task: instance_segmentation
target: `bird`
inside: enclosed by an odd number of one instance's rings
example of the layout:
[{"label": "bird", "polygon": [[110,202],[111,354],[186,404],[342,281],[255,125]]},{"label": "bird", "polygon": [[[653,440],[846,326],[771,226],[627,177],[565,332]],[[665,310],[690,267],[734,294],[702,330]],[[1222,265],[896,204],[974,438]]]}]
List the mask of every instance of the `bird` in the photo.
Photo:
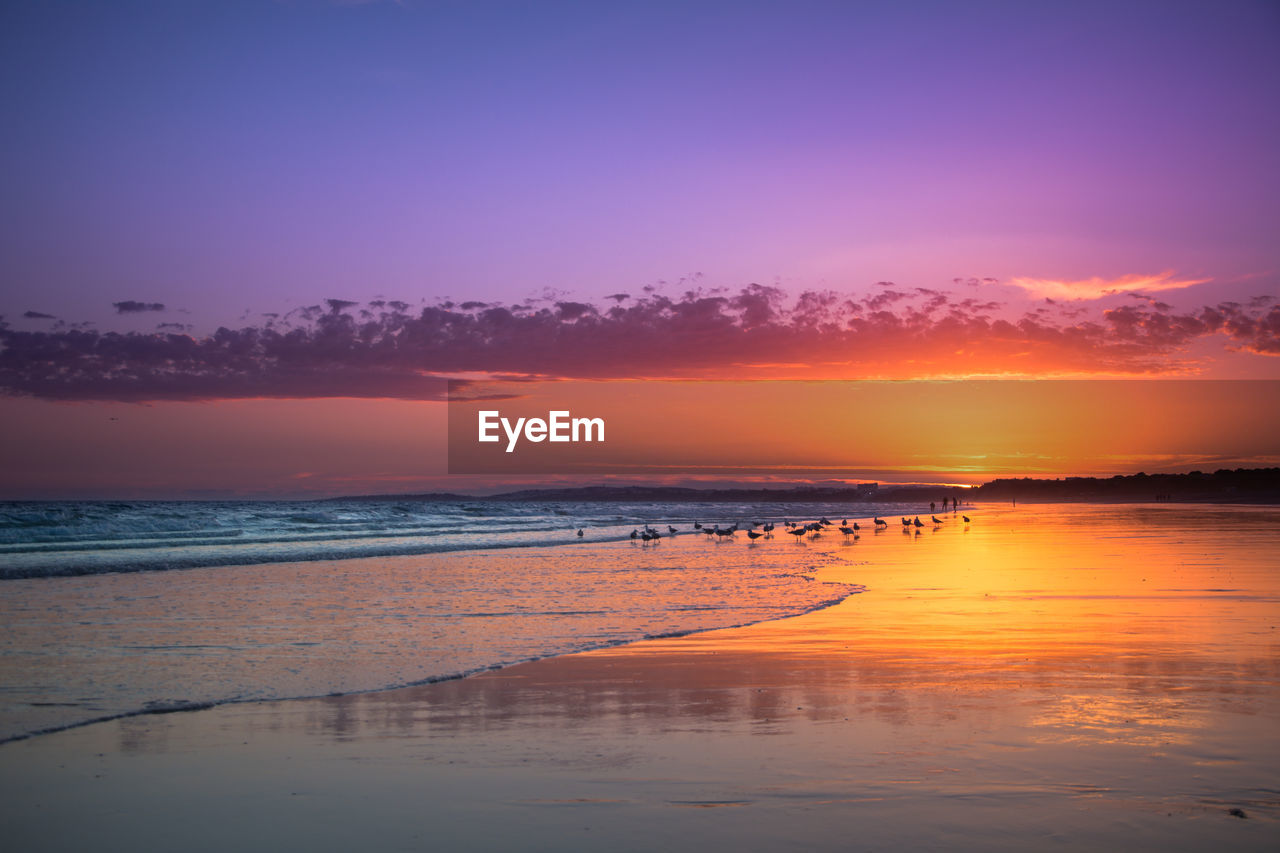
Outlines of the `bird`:
[{"label": "bird", "polygon": [[583,529],[578,529],[577,531],[577,535],[580,539],[581,538],[585,535]]},{"label": "bird", "polygon": [[675,534],[679,531],[675,527],[668,525],[668,530],[670,534]]},{"label": "bird", "polygon": [[931,516],[932,521],[935,525],[939,525],[943,524],[943,521],[939,519],[935,516]]},{"label": "bird", "polygon": [[766,534],[760,533],[753,530],[747,532],[747,536],[752,540],[763,537]]},{"label": "bird", "polygon": [[701,523],[695,522],[693,526],[694,528],[695,529],[699,530],[703,527]]},{"label": "bird", "polygon": [[918,516],[914,518],[913,524],[915,528],[922,528],[924,525],[920,520]]},{"label": "bird", "polygon": [[723,530],[718,528],[714,531],[717,536],[724,537],[732,536],[736,530],[733,528]]},{"label": "bird", "polygon": [[861,529],[859,524],[855,521],[852,526],[853,531],[858,531]]},{"label": "bird", "polygon": [[963,521],[967,524],[971,522],[968,516],[962,516]]},{"label": "bird", "polygon": [[639,538],[639,533],[637,529],[633,529],[629,537],[633,540]]},{"label": "bird", "polygon": [[903,527],[908,527],[912,525],[910,519],[904,517],[901,519]]},{"label": "bird", "polygon": [[800,541],[799,537],[803,536],[807,531],[806,529],[797,526],[790,529],[787,532],[797,537],[797,541]]},{"label": "bird", "polygon": [[647,531],[641,534],[640,538],[646,543],[650,542],[653,538]]},{"label": "bird", "polygon": [[879,517],[875,517],[874,522],[875,526],[887,526],[887,522]]},{"label": "bird", "polygon": [[842,525],[839,529],[841,533],[847,537],[853,534],[855,530],[846,525]]}]

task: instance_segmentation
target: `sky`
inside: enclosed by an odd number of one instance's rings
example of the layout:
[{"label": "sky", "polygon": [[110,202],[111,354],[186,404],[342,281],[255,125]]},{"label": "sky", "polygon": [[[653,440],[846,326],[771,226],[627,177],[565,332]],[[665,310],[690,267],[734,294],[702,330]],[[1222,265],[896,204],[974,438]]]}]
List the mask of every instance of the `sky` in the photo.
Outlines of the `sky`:
[{"label": "sky", "polygon": [[[469,488],[445,471],[442,391],[446,378],[757,380],[1280,379],[1280,8],[1269,2],[950,3],[788,2],[21,2],[0,7],[0,396],[11,482],[0,475],[0,497],[286,495]],[[889,479],[920,479],[921,472],[887,457],[852,466]],[[1064,473],[1110,455],[1100,448],[1028,473]],[[923,474],[951,482],[954,466],[939,458]],[[128,464],[144,456],[170,460],[165,466]]]}]

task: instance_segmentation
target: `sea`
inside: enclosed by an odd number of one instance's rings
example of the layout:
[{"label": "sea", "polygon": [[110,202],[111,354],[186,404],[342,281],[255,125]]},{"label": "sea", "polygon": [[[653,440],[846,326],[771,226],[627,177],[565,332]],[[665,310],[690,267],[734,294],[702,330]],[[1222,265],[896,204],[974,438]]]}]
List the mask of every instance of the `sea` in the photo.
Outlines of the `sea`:
[{"label": "sea", "polygon": [[[205,501],[0,502],[0,728],[0,742],[132,714],[177,712],[231,702],[274,700],[382,690],[452,678],[553,655],[798,615],[839,602],[861,588],[823,580],[823,569],[854,558],[839,546],[855,541],[830,531],[817,539],[784,535],[785,521],[847,520],[869,530],[876,514],[899,526],[898,515],[919,515],[921,507],[891,504],[426,502],[407,500],[348,500],[315,502]],[[773,535],[752,541],[744,532],[753,524],[776,524]],[[704,536],[698,526],[740,529],[730,537]],[[630,535],[649,527],[663,536],[647,543]]]}]

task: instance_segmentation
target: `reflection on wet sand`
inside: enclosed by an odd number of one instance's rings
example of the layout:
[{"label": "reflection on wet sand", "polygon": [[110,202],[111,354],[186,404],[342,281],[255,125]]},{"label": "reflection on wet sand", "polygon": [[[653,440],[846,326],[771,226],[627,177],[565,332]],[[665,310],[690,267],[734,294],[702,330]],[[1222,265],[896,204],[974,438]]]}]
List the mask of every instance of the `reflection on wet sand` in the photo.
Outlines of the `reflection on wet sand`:
[{"label": "reflection on wet sand", "polygon": [[1280,605],[1274,554],[1280,553],[1280,515],[1270,510],[1055,507],[1052,511],[993,512],[961,537],[939,535],[924,547],[892,540],[832,550],[848,559],[840,568],[823,568],[819,578],[865,584],[869,591],[832,608],[797,619],[549,660],[462,680],[388,693],[328,698],[312,705],[312,725],[338,736],[353,736],[364,726],[389,733],[421,730],[449,735],[549,719],[602,721],[661,728],[683,720],[762,727],[797,716],[816,721],[868,715],[895,726],[937,726],[968,712],[989,727],[1015,727],[1037,742],[1133,744],[1187,743],[1218,714],[1249,715],[1274,705],[1280,678]]}]

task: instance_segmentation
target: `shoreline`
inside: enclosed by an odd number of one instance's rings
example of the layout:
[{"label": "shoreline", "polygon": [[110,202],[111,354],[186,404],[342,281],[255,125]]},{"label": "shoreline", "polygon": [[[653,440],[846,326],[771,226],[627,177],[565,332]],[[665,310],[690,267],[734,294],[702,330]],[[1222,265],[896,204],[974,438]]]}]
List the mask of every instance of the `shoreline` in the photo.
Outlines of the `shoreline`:
[{"label": "shoreline", "polygon": [[[521,626],[523,642],[506,643],[453,659],[446,653],[425,656],[414,666],[413,634],[404,634],[399,649],[406,664],[382,671],[386,680],[370,685],[371,675],[308,683],[298,671],[290,683],[235,681],[225,683],[226,691],[217,696],[204,689],[191,694],[191,682],[179,669],[170,671],[182,681],[176,684],[153,679],[149,689],[129,698],[117,692],[107,699],[83,700],[82,696],[105,696],[85,682],[79,692],[31,693],[30,702],[7,705],[0,745],[118,719],[191,712],[229,704],[309,699],[395,690],[462,678],[549,657],[710,630],[739,627],[779,618],[792,618],[833,604],[863,589],[855,584],[831,584],[815,578],[809,556],[820,562],[830,557],[791,548],[770,555],[771,548],[794,545],[780,542],[754,551],[719,552],[719,546],[688,535],[659,549],[634,547],[628,540],[527,545],[519,549],[471,548],[463,557],[456,552],[405,557],[365,557],[334,560],[210,567],[203,572],[100,573],[66,580],[72,587],[45,584],[46,579],[26,579],[28,597],[10,601],[15,631],[43,606],[71,607],[80,600],[111,634],[70,635],[62,640],[65,653],[76,654],[76,646],[105,641],[126,649],[145,642],[160,650],[185,644],[229,642],[241,649],[240,655],[263,654],[246,635],[222,637],[224,630],[236,630],[232,623],[185,627],[190,615],[179,610],[182,602],[219,594],[219,587],[256,583],[265,595],[284,596],[289,608],[304,611],[318,606],[335,614],[336,621],[327,631],[318,629],[302,611],[297,619],[266,625],[274,634],[289,633],[275,641],[275,647],[316,646],[316,653],[299,658],[298,667],[325,668],[325,654],[342,653],[341,636],[348,628],[337,605],[349,606],[350,589],[334,576],[358,578],[359,585],[371,591],[358,618],[364,632],[376,643],[389,640],[375,635],[393,627],[379,616],[385,610],[403,611],[407,601],[376,592],[381,587],[413,587],[414,625],[401,625],[395,630],[500,631],[501,621],[483,618],[467,628],[440,620],[430,585],[424,586],[419,576],[448,565],[463,573],[484,565],[488,576],[502,582],[502,565],[513,570],[575,561],[587,565],[637,565],[658,570],[655,583],[664,566],[675,565],[687,580],[675,581],[674,590],[716,575],[699,568],[734,553],[734,563],[764,561],[765,566],[754,566],[745,598],[726,594],[724,603],[707,594],[686,601],[713,604],[688,608],[703,613],[682,615],[678,606],[665,614],[660,600],[646,606],[656,609],[647,622],[633,617],[590,616],[575,632],[542,639]],[[130,601],[160,598],[172,600],[174,606],[156,612],[168,621],[177,620],[163,637],[147,626]],[[458,615],[522,618],[526,610],[520,602],[501,597],[478,609],[496,612]],[[595,597],[577,599],[587,615],[593,606],[608,605],[613,575],[606,568],[591,577],[605,586]],[[111,613],[102,611],[99,598],[125,601],[117,616],[138,626],[122,635],[116,631]],[[51,723],[18,730],[26,708],[53,710]],[[116,656],[108,662],[122,679],[146,661]],[[87,703],[106,706],[106,711],[86,719],[66,718]],[[759,599],[760,594],[787,586],[795,599]],[[31,651],[16,637],[5,650],[30,656]],[[218,657],[190,658],[192,666],[218,666]],[[29,671],[23,679],[15,667],[12,688],[40,674]],[[48,639],[26,630],[30,643],[44,644]],[[98,676],[81,665],[78,670],[81,680]],[[294,588],[307,598],[305,605],[291,600]],[[532,591],[531,602],[545,601],[545,592]],[[653,586],[648,594],[661,596],[663,586]]]},{"label": "shoreline", "polygon": [[306,695],[259,699],[230,699],[141,709],[0,738],[0,748],[10,743],[38,738],[80,728],[140,717],[191,713],[229,706],[311,701],[390,693],[472,678],[521,666],[572,656],[623,648],[641,643],[677,639],[699,634],[748,628],[766,623],[796,619],[840,604],[848,598],[867,591],[857,585],[815,581],[851,588],[844,596],[818,603],[796,613],[737,624],[662,633],[559,652],[480,667],[464,672],[434,676],[403,684],[314,695]]},{"label": "shoreline", "polygon": [[1007,512],[980,526],[907,535],[894,531],[834,550],[841,559],[814,572],[817,581],[861,582],[867,591],[802,615],[543,658],[463,678],[388,691],[225,705],[202,711],[121,719],[4,744],[0,820],[23,849],[64,849],[98,838],[137,850],[170,849],[180,838],[200,849],[291,844],[336,851],[361,843],[411,850],[429,842],[465,849],[703,849],[712,840],[749,849],[846,849],[851,846],[1018,850],[1049,845],[1062,849],[1272,849],[1280,831],[1280,662],[1274,657],[1280,586],[1271,568],[1280,538],[1280,516],[1271,510],[1222,510],[1153,521],[1107,511]]}]

